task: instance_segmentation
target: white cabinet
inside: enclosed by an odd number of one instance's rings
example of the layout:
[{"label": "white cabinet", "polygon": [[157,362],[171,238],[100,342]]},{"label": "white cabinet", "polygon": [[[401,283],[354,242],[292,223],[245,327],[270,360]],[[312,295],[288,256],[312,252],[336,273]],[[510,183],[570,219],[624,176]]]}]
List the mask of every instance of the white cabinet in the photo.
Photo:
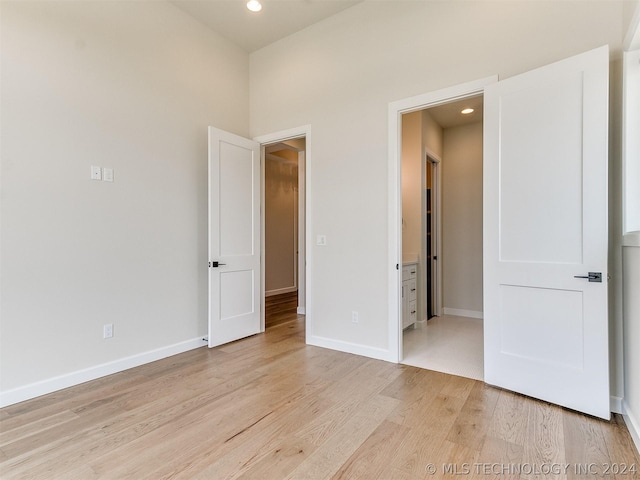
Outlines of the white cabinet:
[{"label": "white cabinet", "polygon": [[417,318],[417,263],[409,263],[403,264],[402,277],[402,319],[403,329],[411,325],[415,326]]}]

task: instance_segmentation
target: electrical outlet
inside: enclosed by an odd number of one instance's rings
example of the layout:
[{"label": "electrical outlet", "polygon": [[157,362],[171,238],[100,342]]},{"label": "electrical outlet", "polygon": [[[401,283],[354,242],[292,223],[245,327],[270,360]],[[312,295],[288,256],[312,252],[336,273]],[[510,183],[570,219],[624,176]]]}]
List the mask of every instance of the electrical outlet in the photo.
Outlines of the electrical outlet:
[{"label": "electrical outlet", "polygon": [[359,313],[356,311],[352,311],[352,323],[359,323]]},{"label": "electrical outlet", "polygon": [[103,327],[103,338],[105,339],[114,337],[113,336],[113,324],[105,324]]}]

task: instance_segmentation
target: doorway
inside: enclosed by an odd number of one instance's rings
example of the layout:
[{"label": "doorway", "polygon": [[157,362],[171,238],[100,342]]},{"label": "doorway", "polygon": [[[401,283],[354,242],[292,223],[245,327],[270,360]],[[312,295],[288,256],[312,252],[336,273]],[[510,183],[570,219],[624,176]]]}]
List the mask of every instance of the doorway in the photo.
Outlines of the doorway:
[{"label": "doorway", "polygon": [[[401,331],[402,352],[401,363],[481,380],[483,376],[482,271],[482,95],[472,95],[408,113],[402,115],[402,183],[402,262],[416,262],[418,269],[418,317],[416,322]],[[417,216],[414,211],[416,205],[422,205]],[[420,186],[421,202],[415,192]],[[421,245],[420,252],[416,253],[416,245]],[[411,165],[420,165],[420,171]]]},{"label": "doorway", "polygon": [[400,135],[403,114],[480,94],[484,94],[483,173],[483,250],[484,381],[489,384],[605,419],[610,418],[608,330],[608,290],[602,280],[607,275],[607,169],[608,165],[607,132],[608,87],[610,56],[608,47],[604,46],[498,81],[496,76],[392,103],[389,107],[389,287],[390,323],[391,351],[399,361],[403,359],[399,313],[400,276],[398,271],[402,252],[400,167],[401,152]]},{"label": "doorway", "polygon": [[305,222],[304,213],[304,161],[306,146],[306,138],[300,137],[264,145],[263,171],[264,175],[264,222],[263,227],[264,231],[265,329],[294,320],[300,320],[299,316],[305,314],[304,299],[304,252],[304,226]]}]

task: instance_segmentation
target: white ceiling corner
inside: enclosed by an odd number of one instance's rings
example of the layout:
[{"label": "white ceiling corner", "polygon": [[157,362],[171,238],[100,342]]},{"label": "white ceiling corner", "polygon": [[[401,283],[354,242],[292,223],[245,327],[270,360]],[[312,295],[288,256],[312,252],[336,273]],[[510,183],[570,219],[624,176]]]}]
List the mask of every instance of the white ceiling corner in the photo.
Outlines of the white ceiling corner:
[{"label": "white ceiling corner", "polygon": [[253,52],[363,1],[361,0],[261,0],[263,7],[262,12],[252,13],[246,7],[246,0],[170,0],[171,3],[210,28],[217,33],[239,46],[248,53]]}]

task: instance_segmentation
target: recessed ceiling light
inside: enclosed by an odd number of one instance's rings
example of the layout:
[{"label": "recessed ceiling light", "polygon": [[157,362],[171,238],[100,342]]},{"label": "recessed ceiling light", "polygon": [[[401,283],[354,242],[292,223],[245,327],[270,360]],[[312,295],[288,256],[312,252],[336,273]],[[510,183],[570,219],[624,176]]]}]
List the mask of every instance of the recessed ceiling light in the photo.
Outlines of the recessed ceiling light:
[{"label": "recessed ceiling light", "polygon": [[249,10],[253,12],[259,12],[262,8],[262,4],[257,0],[249,0],[246,5]]},{"label": "recessed ceiling light", "polygon": [[466,115],[470,114],[474,112],[474,109],[472,108],[466,108],[461,111],[462,114]]}]

